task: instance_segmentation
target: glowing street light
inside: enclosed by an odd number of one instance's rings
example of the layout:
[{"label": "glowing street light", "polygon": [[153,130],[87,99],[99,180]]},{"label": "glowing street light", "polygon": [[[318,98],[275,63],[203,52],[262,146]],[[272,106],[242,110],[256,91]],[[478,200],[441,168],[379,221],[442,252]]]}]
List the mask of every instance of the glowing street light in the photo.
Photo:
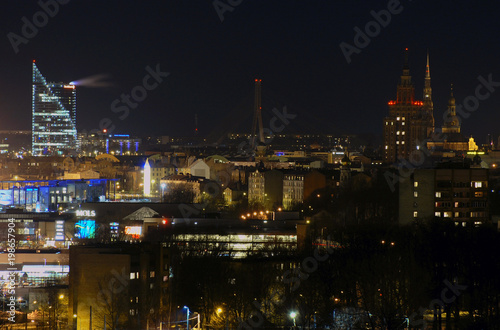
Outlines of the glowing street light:
[{"label": "glowing street light", "polygon": [[296,316],[297,316],[296,312],[292,311],[293,312],[290,312],[289,316],[293,319],[294,329],[296,326]]},{"label": "glowing street light", "polygon": [[190,311],[188,307],[186,306],[184,306],[184,309],[187,309],[187,313],[186,324],[186,330],[189,330],[189,317]]}]

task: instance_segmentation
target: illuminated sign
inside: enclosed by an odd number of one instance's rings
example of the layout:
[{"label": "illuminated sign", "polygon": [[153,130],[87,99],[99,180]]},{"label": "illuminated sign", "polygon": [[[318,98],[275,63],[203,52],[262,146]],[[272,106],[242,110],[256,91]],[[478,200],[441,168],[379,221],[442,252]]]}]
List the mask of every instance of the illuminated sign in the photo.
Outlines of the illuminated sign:
[{"label": "illuminated sign", "polygon": [[94,220],[82,220],[75,223],[75,238],[79,238],[82,239],[86,238],[88,239],[95,238],[96,225]]},{"label": "illuminated sign", "polygon": [[64,85],[64,88],[67,89],[75,89],[75,86],[73,85]]},{"label": "illuminated sign", "polygon": [[11,205],[13,202],[12,195],[12,191],[10,190],[0,190],[0,205]]},{"label": "illuminated sign", "polygon": [[111,238],[117,239],[119,235],[119,223],[117,222],[111,222],[110,225],[110,230]]},{"label": "illuminated sign", "polygon": [[95,217],[96,215],[96,211],[94,210],[77,210],[76,212],[76,216],[81,217]]},{"label": "illuminated sign", "polygon": [[58,241],[63,241],[65,240],[64,227],[64,220],[56,220],[55,223],[55,232],[56,232],[55,236],[55,240]]},{"label": "illuminated sign", "polygon": [[142,234],[142,226],[125,226],[125,231],[124,231],[126,235],[129,235],[135,238],[139,238]]}]

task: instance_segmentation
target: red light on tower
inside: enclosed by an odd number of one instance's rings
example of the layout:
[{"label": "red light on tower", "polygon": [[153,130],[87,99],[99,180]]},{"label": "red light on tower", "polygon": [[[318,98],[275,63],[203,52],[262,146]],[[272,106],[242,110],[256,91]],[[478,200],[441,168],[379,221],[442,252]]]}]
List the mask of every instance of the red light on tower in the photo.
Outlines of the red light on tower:
[{"label": "red light on tower", "polygon": [[406,51],[408,51],[408,48],[405,48]]},{"label": "red light on tower", "polygon": [[34,58],[32,62],[35,63],[36,62]]}]

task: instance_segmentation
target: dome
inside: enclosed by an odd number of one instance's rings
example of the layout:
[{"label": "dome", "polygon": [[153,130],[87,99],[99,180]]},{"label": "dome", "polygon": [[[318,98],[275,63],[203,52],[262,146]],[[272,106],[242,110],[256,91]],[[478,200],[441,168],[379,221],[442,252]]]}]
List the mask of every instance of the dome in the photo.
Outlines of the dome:
[{"label": "dome", "polygon": [[448,105],[451,106],[455,106],[455,99],[452,94],[451,97],[449,99]]},{"label": "dome", "polygon": [[455,106],[455,99],[453,93],[453,83],[451,86],[451,90],[450,94],[449,103],[448,101],[449,106]]}]

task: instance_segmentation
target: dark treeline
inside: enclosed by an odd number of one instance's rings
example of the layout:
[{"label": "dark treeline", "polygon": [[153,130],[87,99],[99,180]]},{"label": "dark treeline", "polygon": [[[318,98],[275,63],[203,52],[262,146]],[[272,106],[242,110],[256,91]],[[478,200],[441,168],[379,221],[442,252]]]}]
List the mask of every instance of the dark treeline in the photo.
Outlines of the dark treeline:
[{"label": "dark treeline", "polygon": [[231,259],[216,253],[174,253],[172,261],[174,265],[171,286],[171,321],[183,319],[182,306],[189,306],[191,310],[200,313],[204,325],[215,329],[234,328],[273,328],[294,326],[289,312],[296,312],[295,322],[299,327],[350,329],[403,329],[409,325],[413,328],[480,329],[497,329],[499,324],[500,273],[499,236],[497,229],[489,226],[466,228],[441,219],[405,226],[397,226],[369,224],[316,229],[323,232],[324,238],[337,243],[333,248],[319,247],[313,244],[319,236],[312,235],[308,247],[294,255],[277,251],[240,259]]}]

